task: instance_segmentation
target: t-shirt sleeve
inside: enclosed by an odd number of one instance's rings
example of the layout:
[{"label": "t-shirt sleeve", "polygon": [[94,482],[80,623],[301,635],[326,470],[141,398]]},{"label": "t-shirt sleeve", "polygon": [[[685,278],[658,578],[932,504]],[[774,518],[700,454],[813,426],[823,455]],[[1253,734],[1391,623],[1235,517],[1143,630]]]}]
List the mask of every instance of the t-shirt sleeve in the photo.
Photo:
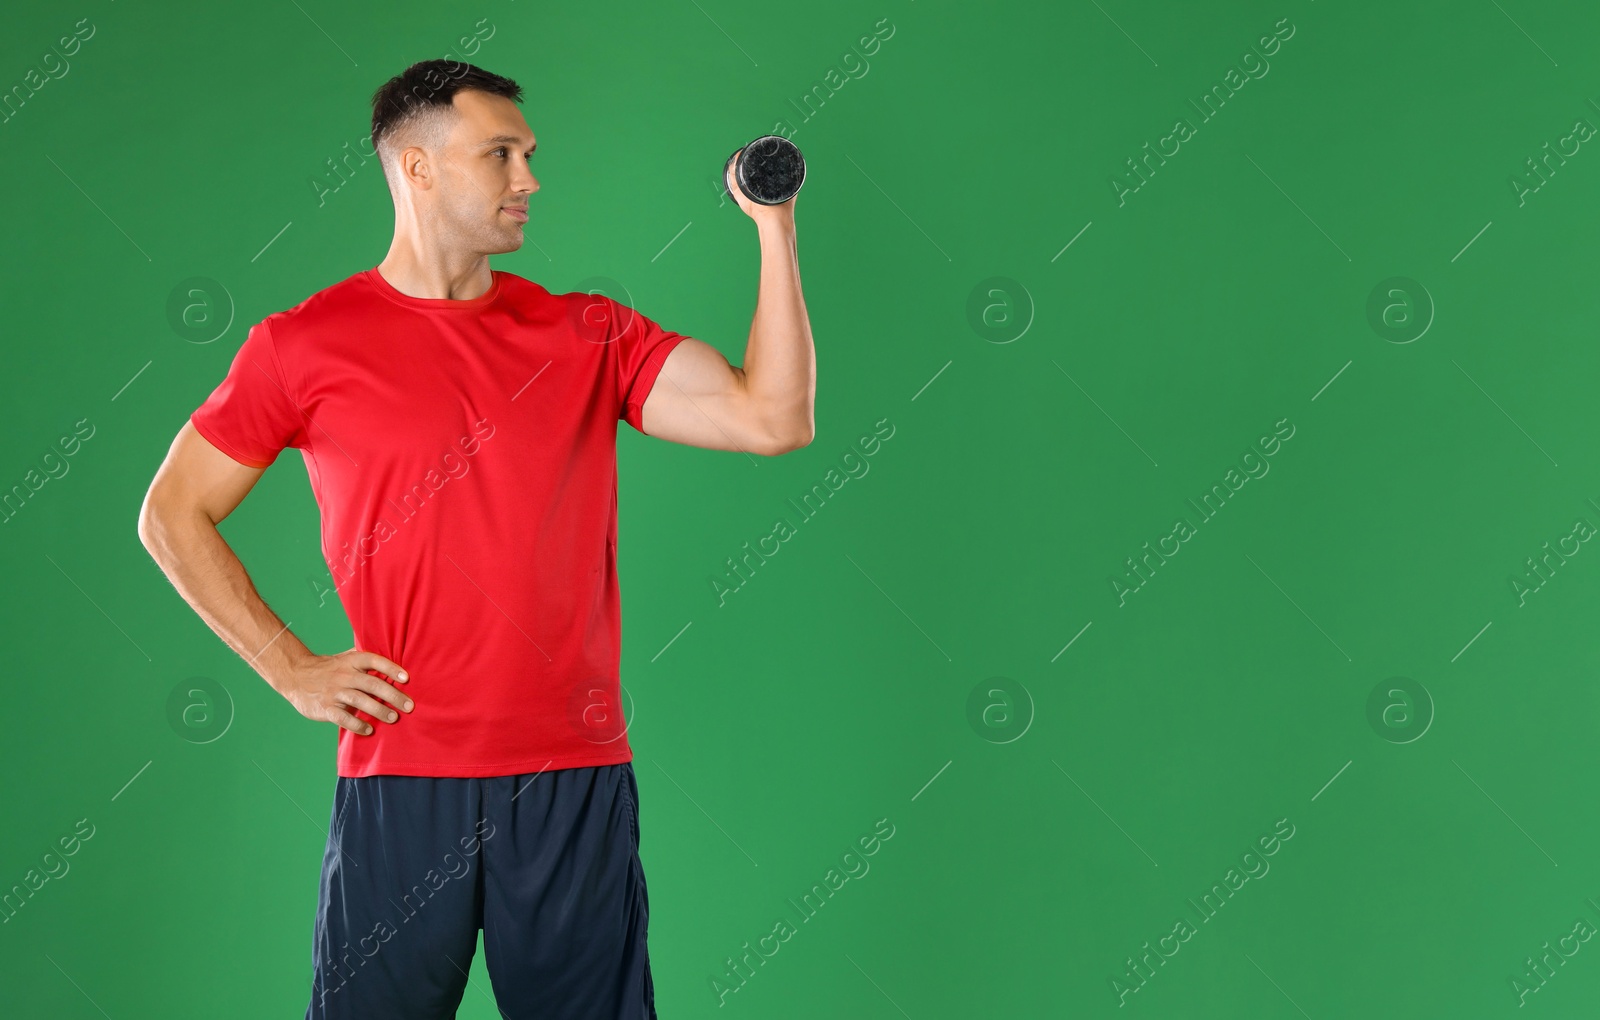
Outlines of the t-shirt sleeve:
[{"label": "t-shirt sleeve", "polygon": [[307,437],[302,424],[304,416],[288,390],[269,325],[264,320],[253,327],[235,355],[227,375],[202,404],[190,414],[190,421],[201,435],[235,460],[250,467],[263,468],[271,465],[284,447],[305,447]]},{"label": "t-shirt sleeve", "polygon": [[613,306],[618,390],[621,407],[619,416],[640,432],[644,432],[642,421],[643,406],[651,391],[667,356],[687,336],[667,329],[637,311],[607,298]]}]

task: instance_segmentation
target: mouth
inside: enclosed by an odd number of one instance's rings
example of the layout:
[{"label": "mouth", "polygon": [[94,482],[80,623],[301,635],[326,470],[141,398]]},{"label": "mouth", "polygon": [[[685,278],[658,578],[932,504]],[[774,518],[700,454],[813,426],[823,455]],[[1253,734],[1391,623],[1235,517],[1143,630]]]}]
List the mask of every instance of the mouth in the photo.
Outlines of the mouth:
[{"label": "mouth", "polygon": [[528,220],[528,212],[526,207],[502,207],[500,210],[518,222],[525,224]]}]

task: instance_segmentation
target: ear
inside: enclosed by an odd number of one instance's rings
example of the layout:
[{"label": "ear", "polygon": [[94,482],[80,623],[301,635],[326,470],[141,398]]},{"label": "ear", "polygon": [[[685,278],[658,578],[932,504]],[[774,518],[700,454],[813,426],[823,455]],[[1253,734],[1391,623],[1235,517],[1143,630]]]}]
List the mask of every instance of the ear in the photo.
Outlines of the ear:
[{"label": "ear", "polygon": [[399,164],[402,177],[408,185],[424,191],[431,189],[433,183],[432,158],[426,150],[420,146],[409,146],[399,154]]}]

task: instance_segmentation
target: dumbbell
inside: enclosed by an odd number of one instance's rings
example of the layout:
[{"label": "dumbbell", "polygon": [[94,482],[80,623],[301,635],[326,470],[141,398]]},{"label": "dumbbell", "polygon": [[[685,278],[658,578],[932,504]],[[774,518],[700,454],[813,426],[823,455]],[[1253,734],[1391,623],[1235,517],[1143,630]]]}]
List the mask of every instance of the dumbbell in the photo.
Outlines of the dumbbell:
[{"label": "dumbbell", "polygon": [[763,205],[777,205],[786,202],[800,190],[805,177],[805,164],[800,151],[792,142],[780,135],[763,135],[731,154],[724,165],[723,180],[727,179],[729,165],[734,164],[734,179],[740,189],[751,201]]}]

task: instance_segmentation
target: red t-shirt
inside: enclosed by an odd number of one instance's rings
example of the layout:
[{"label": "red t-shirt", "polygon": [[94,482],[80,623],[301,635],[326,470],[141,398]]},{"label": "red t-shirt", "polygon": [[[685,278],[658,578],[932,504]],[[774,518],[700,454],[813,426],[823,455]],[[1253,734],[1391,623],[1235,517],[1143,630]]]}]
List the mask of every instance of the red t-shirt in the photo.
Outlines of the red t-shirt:
[{"label": "red t-shirt", "polygon": [[497,270],[486,294],[470,300],[420,299],[399,292],[372,267],[315,294],[294,307],[268,316],[250,330],[226,377],[189,419],[205,438],[243,464],[265,468],[285,446],[300,449],[321,514],[323,554],[353,628],[355,647],[387,656],[407,671],[409,683],[394,685],[416,703],[393,724],[352,710],[375,728],[370,736],[338,728],[337,775],[495,776],[631,761],[620,704],[620,599],[616,563],[617,519],[616,431],[619,418],[642,432],[642,407],[669,352],[684,338],[603,294],[552,294],[535,282]]}]

